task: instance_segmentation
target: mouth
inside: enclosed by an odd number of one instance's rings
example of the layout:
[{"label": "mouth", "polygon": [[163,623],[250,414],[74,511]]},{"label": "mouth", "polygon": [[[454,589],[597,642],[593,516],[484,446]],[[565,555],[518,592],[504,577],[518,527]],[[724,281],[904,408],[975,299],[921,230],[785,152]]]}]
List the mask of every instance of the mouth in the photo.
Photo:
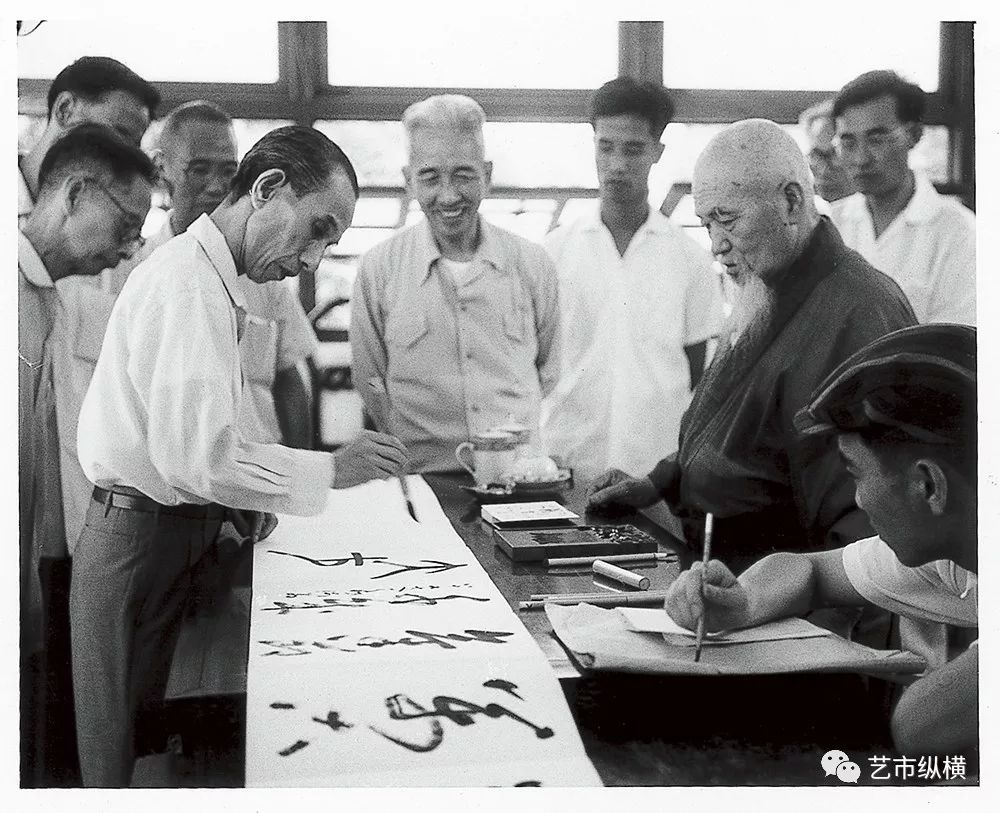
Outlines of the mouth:
[{"label": "mouth", "polygon": [[462,219],[467,212],[467,206],[463,206],[447,207],[436,207],[434,211],[439,218],[446,223],[456,222]]}]

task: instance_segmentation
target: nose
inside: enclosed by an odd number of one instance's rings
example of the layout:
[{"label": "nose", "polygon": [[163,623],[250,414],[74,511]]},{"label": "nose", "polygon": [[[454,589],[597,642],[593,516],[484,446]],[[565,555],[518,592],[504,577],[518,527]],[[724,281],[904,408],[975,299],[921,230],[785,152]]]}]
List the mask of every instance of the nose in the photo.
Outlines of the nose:
[{"label": "nose", "polygon": [[456,186],[452,183],[450,179],[444,179],[439,188],[437,198],[440,203],[450,203],[459,201],[461,197]]},{"label": "nose", "polygon": [[315,272],[325,252],[325,246],[320,244],[310,246],[299,255],[299,272]]},{"label": "nose", "polygon": [[717,225],[710,225],[709,230],[709,234],[711,242],[711,251],[714,256],[723,256],[730,251],[732,247],[727,234]]},{"label": "nose", "polygon": [[221,199],[228,190],[229,184],[228,179],[223,177],[220,173],[213,173],[206,188],[206,193],[211,197]]}]

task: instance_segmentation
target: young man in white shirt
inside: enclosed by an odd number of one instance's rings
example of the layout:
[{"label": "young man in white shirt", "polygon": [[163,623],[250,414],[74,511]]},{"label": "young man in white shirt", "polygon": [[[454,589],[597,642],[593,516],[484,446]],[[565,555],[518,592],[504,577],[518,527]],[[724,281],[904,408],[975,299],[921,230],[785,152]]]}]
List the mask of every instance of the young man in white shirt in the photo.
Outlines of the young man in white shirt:
[{"label": "young man in white shirt", "polygon": [[403,446],[391,436],[368,431],[333,455],[249,440],[238,423],[243,401],[239,342],[246,330],[246,301],[236,284],[240,274],[259,284],[315,270],[324,252],[350,226],[358,193],[357,177],[349,160],[336,145],[313,128],[289,126],[268,133],[243,157],[227,198],[132,272],[116,303],[80,418],[78,453],[83,470],[96,487],[74,556],[70,605],[78,742],[85,786],[127,786],[133,769],[135,721],[142,709],[162,701],[179,624],[191,584],[192,569],[216,539],[223,517],[230,517],[252,539],[263,538],[275,527],[272,512],[313,515],[323,511],[329,487],[342,488],[398,473],[407,460]]},{"label": "young man in white shirt", "polygon": [[921,89],[889,70],[867,72],[845,85],[833,100],[837,148],[859,191],[833,205],[833,219],[847,245],[861,253],[873,265],[896,280],[906,294],[920,322],[954,322],[972,325],[976,324],[975,215],[959,203],[939,194],[924,175],[909,168],[908,156],[921,138],[925,96]]},{"label": "young man in white shirt", "polygon": [[[704,611],[707,630],[752,626],[824,607],[875,605],[899,614],[901,618],[972,628],[978,627],[978,566],[976,444],[976,329],[951,323],[907,327],[877,340],[844,362],[818,389],[796,422],[806,434],[835,433],[842,459],[856,482],[857,505],[865,510],[877,535],[838,549],[806,554],[778,553],[762,559],[737,578],[722,562],[696,563],[670,586],[665,609],[679,623],[693,630]],[[974,644],[943,664],[934,664],[902,693],[891,715],[893,741],[902,754],[953,754],[975,750],[978,745],[978,646]]]},{"label": "young man in white shirt", "polygon": [[603,85],[593,96],[591,111],[600,202],[594,213],[554,230],[544,242],[558,269],[563,354],[558,384],[543,402],[543,435],[549,451],[586,480],[611,467],[644,472],[676,449],[681,417],[704,368],[707,339],[717,334],[722,317],[720,277],[713,271],[711,256],[649,204],[648,176],[665,149],[660,139],[674,112],[671,100],[662,86],[621,76]]}]

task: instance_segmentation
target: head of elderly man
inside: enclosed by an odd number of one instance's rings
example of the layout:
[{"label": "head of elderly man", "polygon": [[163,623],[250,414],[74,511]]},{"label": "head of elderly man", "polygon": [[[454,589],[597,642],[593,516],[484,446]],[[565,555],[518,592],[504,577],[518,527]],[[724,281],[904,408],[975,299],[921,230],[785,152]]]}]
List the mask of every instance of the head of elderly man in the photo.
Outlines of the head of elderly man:
[{"label": "head of elderly man", "polygon": [[805,248],[819,219],[813,200],[813,183],[807,162],[793,138],[771,120],[753,119],[734,123],[712,139],[697,160],[692,178],[696,214],[709,233],[713,253],[731,278],[741,286],[753,277],[767,284],[789,267]]},{"label": "head of elderly man", "polygon": [[488,191],[492,172],[492,163],[485,160],[483,133],[485,115],[479,104],[469,97],[458,95],[439,95],[414,104],[404,112],[403,123],[408,143],[408,164],[402,169],[409,192],[419,203],[441,252],[446,258],[461,261],[470,260],[479,242],[478,209]]},{"label": "head of elderly man", "polygon": [[86,123],[69,129],[46,153],[40,169],[38,199],[22,230],[36,248],[53,280],[72,275],[94,275],[130,256],[142,245],[140,230],[150,205],[153,170],[149,157],[105,125]]},{"label": "head of elderly man", "polygon": [[352,222],[359,190],[357,175],[349,159],[337,145],[320,132],[310,127],[291,125],[268,132],[243,157],[233,178],[228,196],[212,214],[212,218],[223,232],[235,260],[237,272],[258,283],[293,277],[304,271],[314,272],[328,247],[336,243]]},{"label": "head of elderly man", "polygon": [[213,211],[224,199],[237,170],[237,145],[232,120],[226,112],[212,102],[196,100],[177,106],[164,120],[154,157],[159,176],[170,195],[171,225],[174,233],[181,233],[202,214]]}]

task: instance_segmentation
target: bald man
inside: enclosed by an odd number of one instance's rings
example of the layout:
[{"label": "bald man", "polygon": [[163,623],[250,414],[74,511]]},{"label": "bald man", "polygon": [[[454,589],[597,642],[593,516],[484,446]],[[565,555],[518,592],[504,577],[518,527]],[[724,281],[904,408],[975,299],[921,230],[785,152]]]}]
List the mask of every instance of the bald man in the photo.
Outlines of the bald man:
[{"label": "bald man", "polygon": [[693,181],[696,214],[710,234],[713,253],[737,286],[738,297],[715,358],[696,390],[681,424],[679,451],[659,463],[647,477],[633,477],[615,469],[594,481],[590,501],[591,508],[646,507],[663,498],[683,523],[686,542],[700,548],[706,511],[716,517],[712,554],[737,569],[774,550],[814,550],[840,546],[871,534],[870,524],[855,503],[853,482],[838,456],[837,446],[828,438],[798,437],[792,419],[826,375],[854,352],[884,334],[916,323],[913,312],[899,286],[844,245],[832,222],[816,213],[812,178],[804,156],[793,139],[771,120],[746,120],[730,126],[711,141],[696,162]]}]

